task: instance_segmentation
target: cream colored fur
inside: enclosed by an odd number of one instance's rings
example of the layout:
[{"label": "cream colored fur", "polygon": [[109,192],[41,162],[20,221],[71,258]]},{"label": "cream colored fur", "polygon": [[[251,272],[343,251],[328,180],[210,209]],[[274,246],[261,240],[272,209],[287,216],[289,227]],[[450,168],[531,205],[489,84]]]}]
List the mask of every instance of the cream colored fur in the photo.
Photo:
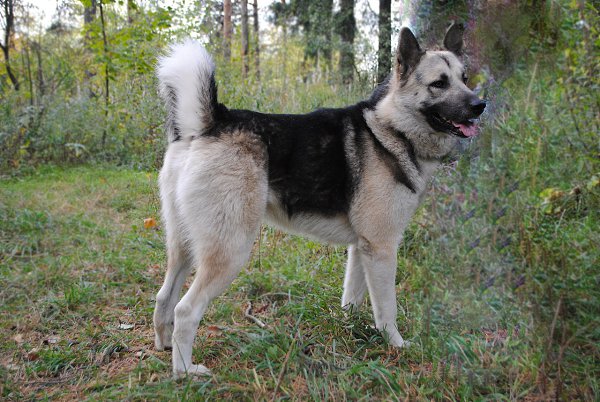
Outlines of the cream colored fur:
[{"label": "cream colored fur", "polygon": [[[210,302],[227,288],[247,261],[261,222],[265,220],[291,232],[305,234],[324,241],[349,245],[342,303],[342,307],[352,310],[360,307],[368,290],[372,304],[376,327],[384,332],[392,345],[401,347],[407,344],[397,329],[395,283],[397,249],[405,230],[422,199],[431,176],[440,164],[435,159],[447,154],[458,142],[453,136],[433,132],[414,107],[428,96],[426,87],[417,80],[417,72],[422,80],[435,79],[446,66],[439,58],[440,53],[451,61],[451,85],[461,92],[466,88],[460,79],[463,66],[451,52],[426,52],[414,73],[402,80],[397,74],[391,81],[388,93],[375,109],[366,111],[364,117],[373,134],[396,158],[415,184],[415,193],[398,183],[378,155],[372,143],[365,145],[362,168],[351,164],[350,169],[360,175],[360,184],[353,197],[348,214],[325,218],[318,215],[302,214],[289,218],[268,186],[265,149],[258,136],[248,131],[213,137],[201,137],[204,121],[202,99],[206,99],[209,79],[215,68],[205,49],[191,41],[173,48],[171,55],[161,60],[158,72],[163,96],[169,101],[169,87],[175,87],[179,96],[174,102],[174,120],[179,126],[183,140],[169,144],[159,181],[168,253],[168,265],[165,281],[157,296],[154,317],[157,350],[172,347],[173,372],[176,377],[188,374],[211,374],[205,366],[192,363],[192,346],[199,323]],[[409,158],[406,145],[394,137],[394,130],[401,130],[417,146],[415,152],[420,168],[416,168]],[[186,278],[193,269],[197,271],[191,287],[179,301],[179,296]],[[351,161],[358,157],[349,140],[344,149]]]}]

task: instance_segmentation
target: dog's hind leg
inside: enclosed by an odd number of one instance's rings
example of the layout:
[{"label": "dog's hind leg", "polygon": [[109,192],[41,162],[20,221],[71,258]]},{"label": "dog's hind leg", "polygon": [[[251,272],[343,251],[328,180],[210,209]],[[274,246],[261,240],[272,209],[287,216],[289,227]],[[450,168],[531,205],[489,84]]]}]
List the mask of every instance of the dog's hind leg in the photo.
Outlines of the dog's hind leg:
[{"label": "dog's hind leg", "polygon": [[188,375],[210,375],[210,370],[201,364],[192,364],[192,348],[197,329],[200,321],[211,301],[222,293],[233,281],[247,260],[252,244],[252,239],[248,239],[241,248],[234,256],[228,250],[216,249],[211,253],[206,255],[199,264],[195,278],[190,288],[175,308],[175,329],[173,335],[173,348],[172,352],[173,364],[173,373],[176,378]]},{"label": "dog's hind leg", "polygon": [[164,166],[161,172],[159,180],[162,203],[162,216],[166,234],[167,262],[167,270],[164,282],[156,297],[156,303],[154,312],[155,346],[157,350],[171,349],[175,306],[179,300],[182,287],[191,270],[192,264],[191,257],[185,246],[183,236],[179,222],[175,195],[178,176],[182,169],[182,154],[185,154],[187,145],[179,142],[170,145],[166,153]]},{"label": "dog's hind leg", "polygon": [[167,270],[164,282],[156,297],[156,303],[154,312],[155,344],[156,349],[160,351],[172,348],[172,337],[174,321],[174,309],[179,300],[179,296],[184,283],[191,270],[192,266],[190,256],[176,234],[167,232]]},{"label": "dog's hind leg", "polygon": [[367,285],[365,277],[364,269],[359,251],[355,245],[350,245],[348,248],[348,258],[345,275],[344,284],[344,289],[342,299],[342,308],[351,312],[354,312],[358,310],[364,300],[367,289]]},{"label": "dog's hind leg", "polygon": [[186,172],[178,183],[178,197],[181,207],[180,213],[196,270],[194,281],[175,309],[172,358],[174,377],[180,377],[188,374],[205,375],[211,372],[201,364],[192,364],[192,348],[198,325],[210,302],[227,288],[235,278],[248,259],[266,208],[267,196],[267,177],[262,143],[251,136],[240,134],[225,135],[219,140],[200,138],[193,143],[197,146],[188,160]]}]

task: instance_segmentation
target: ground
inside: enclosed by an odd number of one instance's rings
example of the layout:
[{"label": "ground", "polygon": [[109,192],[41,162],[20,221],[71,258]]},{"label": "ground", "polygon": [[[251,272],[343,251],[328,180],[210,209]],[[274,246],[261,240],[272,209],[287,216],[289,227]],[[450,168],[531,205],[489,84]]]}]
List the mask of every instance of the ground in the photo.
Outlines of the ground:
[{"label": "ground", "polygon": [[[390,347],[373,328],[368,301],[358,315],[347,317],[340,306],[345,248],[323,245],[263,226],[250,261],[232,287],[211,306],[199,328],[193,358],[211,368],[213,376],[201,381],[171,379],[170,353],[154,351],[152,317],[154,298],[162,280],[166,263],[155,174],[115,168],[79,167],[73,168],[45,168],[30,176],[0,181],[0,377],[0,398],[8,400],[35,399],[73,400],[88,399],[269,399],[362,400],[437,399],[511,399],[544,400],[566,394],[590,401],[598,390],[598,347],[556,318],[567,308],[568,297],[557,298],[549,306],[533,303],[528,295],[537,272],[513,261],[527,236],[526,226],[513,252],[501,229],[482,228],[484,210],[501,222],[507,212],[503,204],[451,191],[441,182],[434,183],[429,204],[418,213],[399,252],[397,287],[400,331],[414,346],[400,350]],[[598,331],[593,319],[581,331]],[[515,189],[504,183],[505,202]]]}]

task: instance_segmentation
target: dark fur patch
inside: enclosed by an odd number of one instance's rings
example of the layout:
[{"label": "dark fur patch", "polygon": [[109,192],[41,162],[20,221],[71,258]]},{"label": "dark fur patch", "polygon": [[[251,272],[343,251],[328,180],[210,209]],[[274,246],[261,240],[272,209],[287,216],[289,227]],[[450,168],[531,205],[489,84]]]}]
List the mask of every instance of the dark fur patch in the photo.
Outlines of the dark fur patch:
[{"label": "dark fur patch", "polygon": [[269,186],[275,192],[289,216],[302,212],[331,216],[348,211],[354,187],[344,149],[344,140],[347,132],[344,128],[344,121],[355,112],[352,107],[341,109],[321,109],[305,115],[267,114],[244,110],[227,110],[221,105],[219,118],[207,135],[218,136],[237,130],[252,132],[263,140],[268,152],[268,166]]},{"label": "dark fur patch", "polygon": [[177,107],[177,96],[176,91],[172,86],[167,86],[168,97],[167,101],[168,115],[166,123],[167,127],[167,132],[172,133],[171,141],[173,142],[181,140],[180,129],[176,122],[175,111]]},{"label": "dark fur patch", "polygon": [[[222,105],[218,101],[217,95],[218,89],[215,79],[215,75],[214,70],[210,76],[209,87],[209,92],[210,104],[209,106],[210,110],[202,114],[204,120],[203,122],[204,126],[210,128],[214,122],[212,118],[218,117],[221,110]],[[200,99],[200,104],[204,104],[204,100]]]},{"label": "dark fur patch", "polygon": [[414,166],[415,166],[416,170],[420,172],[420,166],[417,159],[415,151],[415,148],[412,142],[409,140],[404,132],[396,130],[394,130],[394,133],[397,138],[401,140],[404,144],[410,159]]},{"label": "dark fur patch", "polygon": [[448,67],[449,69],[450,67],[450,63],[447,57],[443,55],[439,55],[440,58],[445,62]]},{"label": "dark fur patch", "polygon": [[377,86],[370,97],[367,102],[373,107],[386,96],[389,90],[389,84],[392,76],[391,72],[384,80],[384,81]]},{"label": "dark fur patch", "polygon": [[411,192],[416,193],[416,188],[414,184],[404,170],[394,155],[381,143],[369,128],[369,132],[373,141],[375,150],[378,155],[392,174],[394,178],[397,182],[402,184],[408,188]]},{"label": "dark fur patch", "polygon": [[417,82],[417,83],[422,84],[423,84],[423,77],[421,73],[420,72],[416,72],[415,74],[415,78]]},{"label": "dark fur patch", "polygon": [[[397,182],[405,186],[416,194],[416,189],[414,184],[406,173],[402,168],[396,157],[380,142],[367,124],[362,114],[365,109],[371,109],[375,106],[368,101],[357,105],[361,109],[361,114],[353,122],[358,132],[363,133],[363,137],[357,137],[365,141],[367,137],[374,144],[374,148],[377,154],[388,168]],[[401,141],[405,141],[406,148],[412,161],[418,169],[418,165],[413,145],[406,137],[404,133],[397,131],[396,135]],[[364,141],[363,143],[359,149],[364,149]]]}]

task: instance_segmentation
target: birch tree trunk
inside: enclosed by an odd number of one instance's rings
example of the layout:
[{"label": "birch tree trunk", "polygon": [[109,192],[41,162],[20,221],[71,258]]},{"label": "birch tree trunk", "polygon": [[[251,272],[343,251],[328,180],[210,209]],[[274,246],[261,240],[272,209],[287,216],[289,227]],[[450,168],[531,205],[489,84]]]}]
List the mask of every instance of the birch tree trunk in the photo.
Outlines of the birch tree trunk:
[{"label": "birch tree trunk", "polygon": [[340,70],[342,75],[342,79],[345,84],[349,84],[353,82],[354,62],[354,53],[353,44],[355,35],[356,25],[354,14],[354,0],[341,0],[340,5],[340,25],[339,30],[342,41],[340,53]]}]

